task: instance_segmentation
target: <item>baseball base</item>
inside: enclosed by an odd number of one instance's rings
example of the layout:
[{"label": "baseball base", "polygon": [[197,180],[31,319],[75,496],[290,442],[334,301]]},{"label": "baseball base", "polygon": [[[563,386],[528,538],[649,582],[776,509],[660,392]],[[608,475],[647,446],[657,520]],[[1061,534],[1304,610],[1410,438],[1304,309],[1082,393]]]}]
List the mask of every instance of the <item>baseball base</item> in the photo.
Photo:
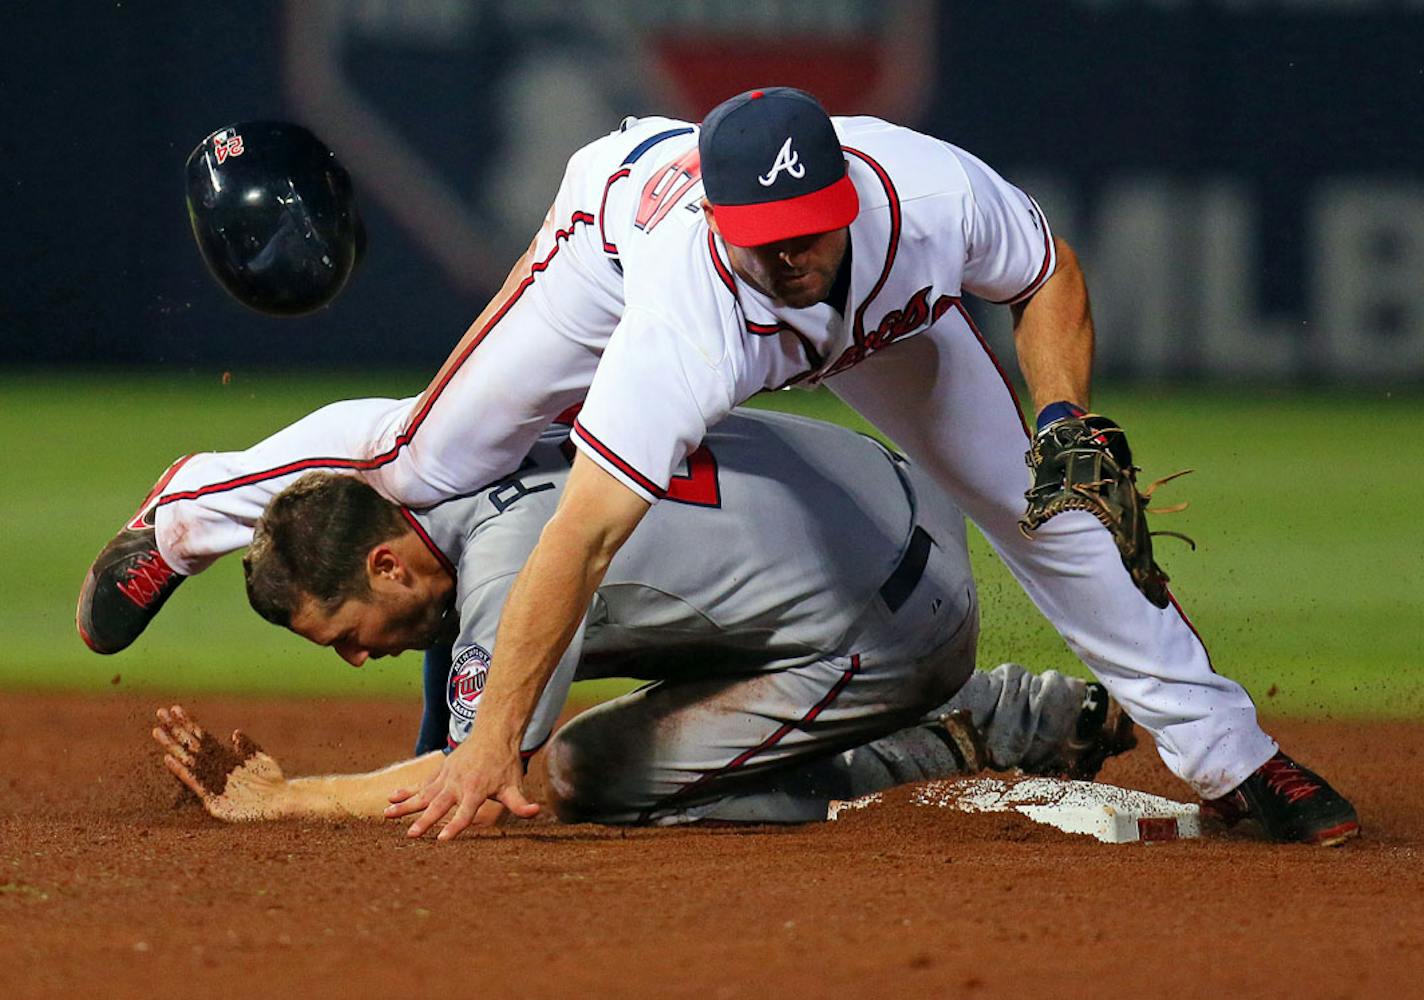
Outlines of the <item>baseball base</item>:
[{"label": "baseball base", "polygon": [[[1112,785],[1038,777],[1011,781],[993,778],[928,782],[917,789],[911,801],[918,806],[956,809],[967,812],[1017,812],[1032,820],[1071,833],[1090,835],[1105,843],[1155,842],[1201,837],[1200,806]],[[870,808],[883,801],[879,793],[858,799],[830,802],[826,819],[833,820],[849,811]]]}]

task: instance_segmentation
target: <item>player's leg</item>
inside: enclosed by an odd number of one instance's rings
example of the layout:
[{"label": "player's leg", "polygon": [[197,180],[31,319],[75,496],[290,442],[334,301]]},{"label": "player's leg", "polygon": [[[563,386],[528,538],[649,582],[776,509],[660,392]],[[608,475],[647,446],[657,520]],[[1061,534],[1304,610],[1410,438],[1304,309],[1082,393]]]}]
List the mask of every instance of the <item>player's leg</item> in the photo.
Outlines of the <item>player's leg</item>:
[{"label": "player's leg", "polygon": [[[946,701],[973,670],[978,615],[962,539],[937,526],[941,539],[924,554],[923,572],[894,612],[877,597],[847,637],[847,652],[764,673],[665,679],[584,713],[557,733],[550,744],[548,765],[555,805],[563,818],[629,823],[710,817],[708,803],[723,803],[713,818],[792,822],[814,819],[818,800],[822,819],[826,799],[841,796],[845,782],[789,789],[786,794],[733,806],[729,800],[767,794],[780,774],[811,759],[855,747],[915,723],[927,710]],[[939,749],[951,760],[945,739]]]},{"label": "player's leg", "polygon": [[[929,706],[920,698],[905,700],[899,690],[900,671],[878,669],[857,657],[838,657],[778,671],[741,677],[657,682],[581,714],[555,734],[548,749],[550,791],[561,820],[610,823],[685,822],[707,818],[743,822],[803,822],[824,818],[828,800],[849,797],[855,778],[832,769],[803,775],[790,784],[779,779],[810,760],[854,747],[908,724]],[[925,675],[947,675],[951,663],[967,663],[962,655],[926,666]],[[950,772],[960,765],[945,737],[936,748]]]},{"label": "player's leg", "polygon": [[931,330],[884,351],[831,381],[833,390],[873,422],[910,455],[918,469],[946,489],[991,542],[1032,599],[1138,724],[1151,732],[1168,767],[1207,797],[1219,796],[1236,785],[1274,753],[1276,744],[1257,725],[1255,706],[1239,684],[1214,672],[1206,651],[1177,606],[1158,610],[1133,586],[1108,532],[1088,514],[1073,511],[1051,520],[1030,539],[1017,528],[1028,478],[1022,456],[1028,441],[1015,398],[991,355],[961,313],[952,310]]},{"label": "player's leg", "polygon": [[252,524],[270,499],[296,474],[318,468],[359,473],[390,500],[419,507],[474,489],[514,470],[539,433],[559,413],[582,399],[597,363],[600,345],[618,319],[617,276],[589,232],[588,215],[573,209],[577,184],[568,178],[545,225],[502,289],[467,332],[426,392],[413,400],[327,407],[244,452],[194,454],[169,470],[136,517],[99,554],[82,589],[77,617],[80,633],[95,651],[115,652],[133,641],[182,579],[250,541]]},{"label": "player's leg", "polygon": [[[539,434],[556,415],[582,399],[599,358],[587,331],[613,328],[616,302],[576,267],[563,230],[547,226],[500,291],[467,332],[424,393],[394,409],[326,407],[247,451],[193,455],[155,499],[158,548],[179,573],[199,572],[219,556],[247,545],[253,520],[285,483],[288,469],[348,469],[361,475],[388,499],[413,507],[426,506],[487,484],[514,470]],[[572,311],[581,314],[586,326],[577,328],[566,319]]]},{"label": "player's leg", "polygon": [[832,389],[898,443],[976,522],[1038,607],[1137,722],[1151,733],[1166,765],[1208,799],[1224,796],[1255,774],[1278,752],[1274,741],[1261,730],[1252,701],[1240,685],[1214,671],[1205,648],[1178,605],[1157,609],[1134,588],[1108,532],[1087,513],[1070,512],[1053,519],[1027,539],[1017,527],[1028,479],[1022,456],[1029,439],[1007,380],[965,314],[954,309],[929,331],[881,352],[831,381]]}]

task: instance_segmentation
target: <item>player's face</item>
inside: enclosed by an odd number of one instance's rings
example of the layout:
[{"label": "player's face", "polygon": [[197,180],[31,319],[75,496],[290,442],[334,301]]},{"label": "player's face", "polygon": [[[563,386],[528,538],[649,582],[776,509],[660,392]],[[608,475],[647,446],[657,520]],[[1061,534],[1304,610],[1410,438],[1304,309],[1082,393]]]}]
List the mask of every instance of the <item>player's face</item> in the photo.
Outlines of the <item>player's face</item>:
[{"label": "player's face", "polygon": [[331,647],[349,664],[359,667],[369,659],[395,655],[413,649],[425,649],[454,640],[457,621],[447,601],[399,590],[376,590],[367,598],[349,599],[329,614],[313,601],[308,601],[292,616],[291,630],[315,643]]},{"label": "player's face", "polygon": [[751,247],[726,246],[730,263],[740,276],[781,305],[792,308],[806,308],[821,302],[828,297],[846,252],[849,229],[842,229]]}]

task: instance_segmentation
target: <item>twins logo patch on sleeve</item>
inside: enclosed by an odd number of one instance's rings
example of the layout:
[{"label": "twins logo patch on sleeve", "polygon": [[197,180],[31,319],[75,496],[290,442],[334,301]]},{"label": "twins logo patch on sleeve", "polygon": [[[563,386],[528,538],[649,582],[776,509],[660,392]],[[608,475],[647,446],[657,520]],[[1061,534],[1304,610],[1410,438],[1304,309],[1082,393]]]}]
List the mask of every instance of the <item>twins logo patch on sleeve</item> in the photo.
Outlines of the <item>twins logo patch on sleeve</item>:
[{"label": "twins logo patch on sleeve", "polygon": [[491,654],[477,643],[462,650],[453,661],[447,687],[447,702],[453,717],[468,723],[474,719],[478,700],[485,686]]}]

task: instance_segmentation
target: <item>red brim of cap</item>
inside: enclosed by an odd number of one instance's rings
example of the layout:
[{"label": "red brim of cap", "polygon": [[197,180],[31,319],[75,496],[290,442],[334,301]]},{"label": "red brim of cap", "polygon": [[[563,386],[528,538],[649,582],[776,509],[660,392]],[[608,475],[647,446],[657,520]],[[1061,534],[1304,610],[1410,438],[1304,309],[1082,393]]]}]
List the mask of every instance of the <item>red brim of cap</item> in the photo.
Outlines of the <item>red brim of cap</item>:
[{"label": "red brim of cap", "polygon": [[742,205],[712,205],[719,233],[726,242],[739,246],[755,246],[812,234],[832,231],[848,226],[857,216],[859,209],[858,195],[848,175],[826,187],[808,194],[779,201]]}]

